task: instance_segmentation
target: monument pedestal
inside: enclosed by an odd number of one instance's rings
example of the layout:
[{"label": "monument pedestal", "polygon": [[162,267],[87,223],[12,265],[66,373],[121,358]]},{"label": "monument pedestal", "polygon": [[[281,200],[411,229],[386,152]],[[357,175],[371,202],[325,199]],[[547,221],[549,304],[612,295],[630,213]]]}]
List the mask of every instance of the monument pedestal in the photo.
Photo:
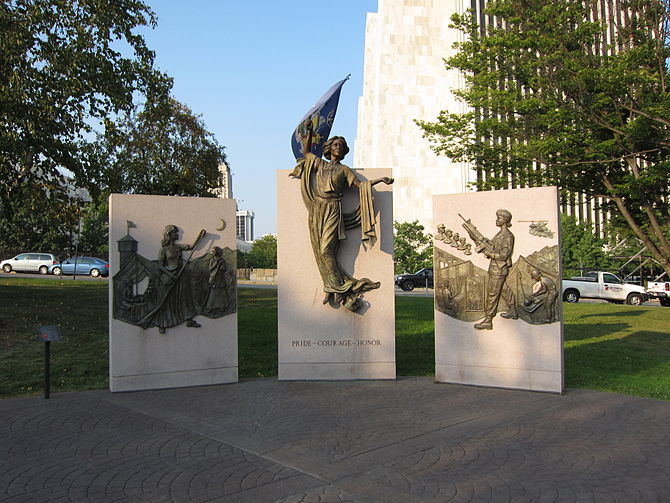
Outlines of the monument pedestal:
[{"label": "monument pedestal", "polygon": [[[534,188],[433,196],[434,245],[436,381],[454,383],[555,392],[563,392],[563,341],[560,254],[560,223],[558,205],[558,190],[554,187]],[[488,242],[476,243],[464,226],[472,224]],[[497,213],[500,208],[511,214],[511,226],[505,231]],[[513,251],[505,258],[503,236],[513,235]],[[492,296],[498,301],[491,323],[481,323],[486,319]],[[490,248],[492,259],[483,252]],[[459,214],[470,222],[465,223]]]},{"label": "monument pedestal", "polygon": [[[324,294],[323,285],[312,250],[308,228],[308,214],[301,196],[299,180],[289,178],[290,170],[281,170],[277,172],[278,210],[278,324],[279,350],[278,375],[280,380],[324,380],[395,379],[395,313],[393,273],[392,187],[381,183],[373,187],[376,220],[377,242],[371,247],[367,244],[362,244],[360,227],[346,231],[347,239],[340,241],[338,260],[345,271],[357,278],[365,278],[381,282],[380,288],[363,293],[363,305],[359,312],[352,312],[342,305],[323,304]],[[343,211],[351,211],[359,203],[356,189],[350,189],[342,201]],[[391,176],[390,170],[356,170],[360,180]]]},{"label": "monument pedestal", "polygon": [[[118,274],[123,260],[124,266],[136,254],[141,257],[135,267],[128,267],[136,277],[141,276],[141,265],[152,271],[156,266],[147,262],[158,260],[165,225],[176,225],[181,232],[179,243],[191,245],[201,228],[208,232],[200,241],[193,253],[191,263],[200,259],[201,275],[197,279],[207,292],[208,284],[220,289],[221,274],[213,269],[215,263],[208,257],[214,245],[222,248],[228,255],[236,253],[235,224],[235,201],[226,199],[112,194],[109,201],[110,275],[109,322],[110,388],[112,392],[229,383],[238,381],[237,326],[235,272],[234,260],[226,266],[225,278],[232,278],[232,292],[225,298],[227,309],[235,309],[232,313],[213,318],[198,314],[195,318],[200,327],[189,327],[186,322],[166,328],[163,334],[152,322],[147,329],[115,318],[114,294],[119,294]],[[148,278],[132,286],[133,291],[123,296],[124,313],[142,309],[142,301],[151,297]],[[201,299],[213,312],[220,308],[209,297]],[[176,283],[168,293],[168,297],[182,286]],[[185,263],[191,252],[184,250],[182,256]],[[161,294],[153,296],[161,299]]]}]

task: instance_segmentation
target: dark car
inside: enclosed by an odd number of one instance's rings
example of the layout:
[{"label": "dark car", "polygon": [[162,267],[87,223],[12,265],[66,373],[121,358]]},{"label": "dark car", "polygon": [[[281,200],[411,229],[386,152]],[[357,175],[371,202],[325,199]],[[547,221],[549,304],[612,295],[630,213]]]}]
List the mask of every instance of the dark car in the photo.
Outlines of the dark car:
[{"label": "dark car", "polygon": [[426,287],[433,288],[433,268],[424,268],[413,274],[403,274],[395,276],[395,284],[399,286],[402,290],[409,291],[413,290],[416,287]]},{"label": "dark car", "polygon": [[109,275],[109,263],[99,258],[91,257],[71,257],[60,263],[56,263],[49,268],[49,273],[56,275],[71,275],[75,274],[82,275],[89,275],[95,277]]}]

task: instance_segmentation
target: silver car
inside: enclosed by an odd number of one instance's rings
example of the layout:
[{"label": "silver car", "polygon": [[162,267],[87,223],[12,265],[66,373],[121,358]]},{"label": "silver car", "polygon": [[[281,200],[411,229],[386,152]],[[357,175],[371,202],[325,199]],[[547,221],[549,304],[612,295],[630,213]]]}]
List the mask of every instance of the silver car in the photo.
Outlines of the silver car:
[{"label": "silver car", "polygon": [[23,253],[9,259],[0,262],[0,267],[5,273],[9,273],[13,271],[20,272],[38,272],[45,275],[49,272],[49,267],[58,263],[57,257],[51,254],[39,253]]}]

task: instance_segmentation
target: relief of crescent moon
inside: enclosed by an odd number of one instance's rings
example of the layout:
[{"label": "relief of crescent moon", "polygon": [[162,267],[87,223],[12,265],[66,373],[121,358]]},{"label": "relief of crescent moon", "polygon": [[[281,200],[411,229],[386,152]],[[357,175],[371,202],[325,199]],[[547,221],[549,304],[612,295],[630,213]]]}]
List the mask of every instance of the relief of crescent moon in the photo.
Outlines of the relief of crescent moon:
[{"label": "relief of crescent moon", "polygon": [[215,230],[222,231],[226,228],[227,225],[224,219],[221,218],[221,225]]}]

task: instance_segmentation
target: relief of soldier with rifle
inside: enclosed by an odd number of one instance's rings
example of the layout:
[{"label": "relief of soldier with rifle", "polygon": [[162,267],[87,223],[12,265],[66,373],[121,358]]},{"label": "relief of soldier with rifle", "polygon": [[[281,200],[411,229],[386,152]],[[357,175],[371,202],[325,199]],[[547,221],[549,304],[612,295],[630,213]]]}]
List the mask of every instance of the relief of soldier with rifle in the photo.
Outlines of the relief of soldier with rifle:
[{"label": "relief of soldier with rifle", "polygon": [[[488,289],[485,300],[484,319],[473,326],[479,330],[490,330],[494,327],[492,321],[497,313],[499,303],[512,262],[511,258],[514,248],[514,236],[510,231],[512,216],[508,210],[500,209],[496,211],[496,226],[501,229],[493,238],[488,239],[471,223],[470,219],[466,219],[459,213],[460,217],[464,220],[463,227],[475,243],[475,252],[484,254],[490,261],[488,271]],[[511,297],[510,311],[501,314],[502,318],[517,319],[516,303],[511,290],[507,289],[507,295]]]}]

